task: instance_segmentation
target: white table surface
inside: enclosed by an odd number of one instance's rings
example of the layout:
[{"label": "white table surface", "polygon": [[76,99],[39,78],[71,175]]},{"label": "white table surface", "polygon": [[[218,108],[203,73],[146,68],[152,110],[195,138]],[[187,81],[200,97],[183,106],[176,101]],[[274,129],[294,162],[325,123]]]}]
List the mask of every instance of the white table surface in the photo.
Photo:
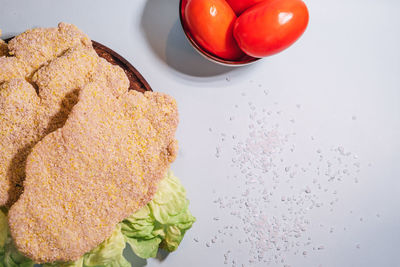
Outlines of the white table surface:
[{"label": "white table surface", "polygon": [[[178,251],[147,262],[128,255],[136,266],[284,266],[400,266],[400,95],[400,2],[395,0],[307,0],[311,23],[300,41],[283,53],[263,60],[249,67],[233,69],[218,66],[206,61],[193,50],[185,39],[178,18],[178,0],[74,1],[10,1],[0,0],[0,27],[5,38],[35,26],[54,27],[61,21],[75,24],[93,39],[115,50],[127,59],[143,74],[154,90],[169,93],[178,100],[181,121],[177,135],[180,145],[180,153],[172,168],[187,189],[191,210],[198,220],[185,237]],[[286,196],[303,196],[307,194],[324,205],[308,210],[305,204],[293,204],[294,211],[303,212],[306,222],[300,238],[288,237],[288,242],[302,241],[285,251],[274,248],[263,252],[261,262],[249,263],[256,250],[249,251],[249,245],[255,238],[243,232],[243,223],[230,213],[237,208],[229,206],[235,196],[252,207],[256,206],[268,218],[276,218],[282,223],[282,215],[287,213],[287,206],[283,205]],[[240,166],[231,166],[236,153],[233,148],[250,137],[250,124],[266,132],[273,130],[279,138],[288,134],[287,140],[278,145],[282,152],[274,152],[262,159],[272,161],[269,171],[262,176],[263,185],[256,181],[254,190],[241,170],[253,167],[252,161],[246,161]],[[327,164],[332,163],[332,168],[344,172],[342,181],[329,181],[323,171],[318,175],[318,166]],[[274,194],[269,202],[255,202],[251,200],[261,195],[255,191],[263,187]],[[244,206],[240,210],[242,216],[254,221],[254,216]],[[225,208],[214,202],[221,196]],[[267,232],[269,225],[261,225],[261,231]],[[254,121],[250,118],[253,111],[258,112]],[[258,125],[256,121],[264,116],[265,120]],[[289,176],[293,169],[297,169],[296,175]],[[248,188],[251,195],[243,196]],[[223,264],[226,253],[228,265]],[[288,222],[288,230],[295,224]]]}]

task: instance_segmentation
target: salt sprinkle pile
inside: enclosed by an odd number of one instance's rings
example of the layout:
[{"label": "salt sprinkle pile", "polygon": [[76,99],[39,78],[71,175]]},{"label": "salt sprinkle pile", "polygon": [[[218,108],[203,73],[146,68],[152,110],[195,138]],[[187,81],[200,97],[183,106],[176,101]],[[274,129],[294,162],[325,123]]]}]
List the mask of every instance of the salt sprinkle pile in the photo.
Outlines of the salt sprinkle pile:
[{"label": "salt sprinkle pile", "polygon": [[[247,136],[239,138],[235,133],[220,133],[219,142],[215,149],[215,157],[220,160],[226,151],[233,149],[234,155],[231,159],[231,167],[236,174],[226,177],[228,182],[237,185],[241,193],[234,193],[223,195],[217,194],[214,202],[222,212],[230,217],[212,238],[205,242],[205,246],[210,248],[218,243],[223,245],[227,249],[223,257],[224,264],[235,266],[246,266],[253,265],[262,266],[277,265],[286,267],[291,266],[286,260],[287,256],[306,257],[312,252],[316,253],[326,249],[325,245],[314,242],[309,235],[309,228],[317,226],[332,234],[337,230],[333,227],[321,224],[310,214],[317,209],[323,209],[332,212],[339,201],[340,187],[344,183],[358,183],[361,166],[358,157],[341,146],[336,146],[329,149],[319,147],[315,144],[314,155],[305,163],[294,163],[286,158],[303,157],[296,151],[296,145],[291,139],[297,134],[287,129],[281,129],[280,125],[272,122],[282,121],[281,114],[284,112],[278,109],[278,102],[268,109],[256,107],[253,103],[248,102],[245,107],[248,112],[249,120]],[[234,241],[243,250],[235,254],[229,246]],[[235,121],[235,116],[228,116],[229,122]],[[289,122],[294,125],[297,121],[292,118]],[[213,217],[214,222],[219,221],[220,217]],[[301,105],[297,103],[296,108],[301,110]],[[357,243],[356,248],[360,249],[361,245]],[[263,91],[267,97],[269,91]],[[315,138],[311,136],[311,141],[314,142]],[[241,92],[243,98],[247,95]],[[210,127],[210,134],[214,134]],[[235,109],[240,106],[235,104]]]}]

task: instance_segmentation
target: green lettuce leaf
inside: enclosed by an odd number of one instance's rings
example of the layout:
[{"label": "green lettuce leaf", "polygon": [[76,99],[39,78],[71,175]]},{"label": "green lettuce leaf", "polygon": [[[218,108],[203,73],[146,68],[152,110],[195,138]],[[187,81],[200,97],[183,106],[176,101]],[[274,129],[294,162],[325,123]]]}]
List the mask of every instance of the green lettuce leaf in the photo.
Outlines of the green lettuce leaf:
[{"label": "green lettuce leaf", "polygon": [[42,265],[42,266],[47,267],[82,267],[83,265],[83,257],[81,257],[81,258],[74,262],[69,262],[61,263],[47,263]]},{"label": "green lettuce leaf", "polygon": [[34,262],[31,260],[25,257],[20,253],[18,251],[13,244],[8,228],[7,217],[1,210],[0,213],[0,267],[30,267],[34,266]]},{"label": "green lettuce leaf", "polygon": [[171,252],[176,250],[181,242],[186,231],[191,228],[196,219],[193,217],[188,209],[189,202],[186,198],[186,192],[179,180],[169,171],[165,178],[160,182],[158,190],[151,202],[143,208],[123,221],[121,230],[126,240],[130,245],[135,254],[143,258],[155,257],[160,246]]},{"label": "green lettuce leaf", "polygon": [[105,241],[96,248],[89,253],[84,256],[83,265],[85,267],[95,266],[104,267],[127,267],[131,266],[129,262],[125,259],[123,255],[123,251],[126,245],[125,239],[121,232],[121,227],[118,225],[109,239]]},{"label": "green lettuce leaf", "polygon": [[7,217],[1,210],[0,213],[0,248],[4,248],[5,244],[7,240],[8,232],[8,226]]}]

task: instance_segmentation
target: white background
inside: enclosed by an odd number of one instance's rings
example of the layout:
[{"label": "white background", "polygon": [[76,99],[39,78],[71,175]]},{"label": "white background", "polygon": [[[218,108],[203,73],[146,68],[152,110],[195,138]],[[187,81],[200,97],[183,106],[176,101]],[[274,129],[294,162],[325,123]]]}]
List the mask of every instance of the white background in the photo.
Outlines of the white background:
[{"label": "white background", "polygon": [[[283,256],[289,266],[400,266],[400,106],[400,2],[395,0],[307,0],[311,23],[302,38],[287,51],[247,67],[232,69],[214,65],[196,54],[185,39],[178,18],[178,0],[76,1],[11,1],[0,0],[0,25],[4,39],[33,27],[55,27],[59,21],[74,23],[93,39],[115,50],[128,60],[143,74],[154,90],[169,93],[178,100],[181,121],[177,135],[180,145],[180,154],[172,168],[186,187],[192,213],[197,217],[197,222],[185,237],[178,251],[159,259],[147,260],[147,266],[224,266],[224,254],[229,250],[236,262],[248,266],[248,256],[245,246],[229,239],[206,246],[221,227],[229,224],[232,217],[222,211],[213,201],[223,195],[234,196],[243,184],[240,177],[235,181],[226,177],[238,171],[229,162],[234,156],[231,143],[221,141],[221,134],[245,139],[249,131],[249,102],[259,110],[266,109],[280,114],[269,119],[270,125],[279,124],[280,130],[296,133],[287,144],[297,149],[291,158],[284,161],[292,165],[302,161],[315,163],[317,148],[324,151],[341,146],[357,156],[361,166],[355,183],[351,172],[351,181],[344,181],[334,211],[309,212],[310,223],[305,236],[312,236],[312,244],[305,255],[288,252]],[[130,255],[135,266],[144,266],[146,262]],[[298,179],[293,181],[294,187],[302,188],[306,180]],[[269,265],[260,262],[257,266],[282,266],[273,261]],[[324,250],[313,250],[312,246],[324,245]],[[216,157],[217,146],[220,150],[220,157]],[[271,177],[265,176],[267,186]],[[321,152],[326,157],[329,152]]]}]

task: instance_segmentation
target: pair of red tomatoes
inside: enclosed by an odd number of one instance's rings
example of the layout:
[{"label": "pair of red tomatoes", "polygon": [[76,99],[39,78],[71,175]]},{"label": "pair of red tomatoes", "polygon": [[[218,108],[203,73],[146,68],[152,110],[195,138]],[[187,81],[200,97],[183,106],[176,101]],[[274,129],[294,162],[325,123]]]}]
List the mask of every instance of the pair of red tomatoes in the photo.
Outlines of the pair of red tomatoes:
[{"label": "pair of red tomatoes", "polygon": [[275,54],[285,49],[295,42],[304,32],[308,24],[309,16],[307,8],[305,4],[302,0],[188,0],[185,9],[184,18],[193,37],[199,45],[211,53],[224,59],[231,60],[237,60],[241,58],[246,54],[253,57],[263,57]]}]

